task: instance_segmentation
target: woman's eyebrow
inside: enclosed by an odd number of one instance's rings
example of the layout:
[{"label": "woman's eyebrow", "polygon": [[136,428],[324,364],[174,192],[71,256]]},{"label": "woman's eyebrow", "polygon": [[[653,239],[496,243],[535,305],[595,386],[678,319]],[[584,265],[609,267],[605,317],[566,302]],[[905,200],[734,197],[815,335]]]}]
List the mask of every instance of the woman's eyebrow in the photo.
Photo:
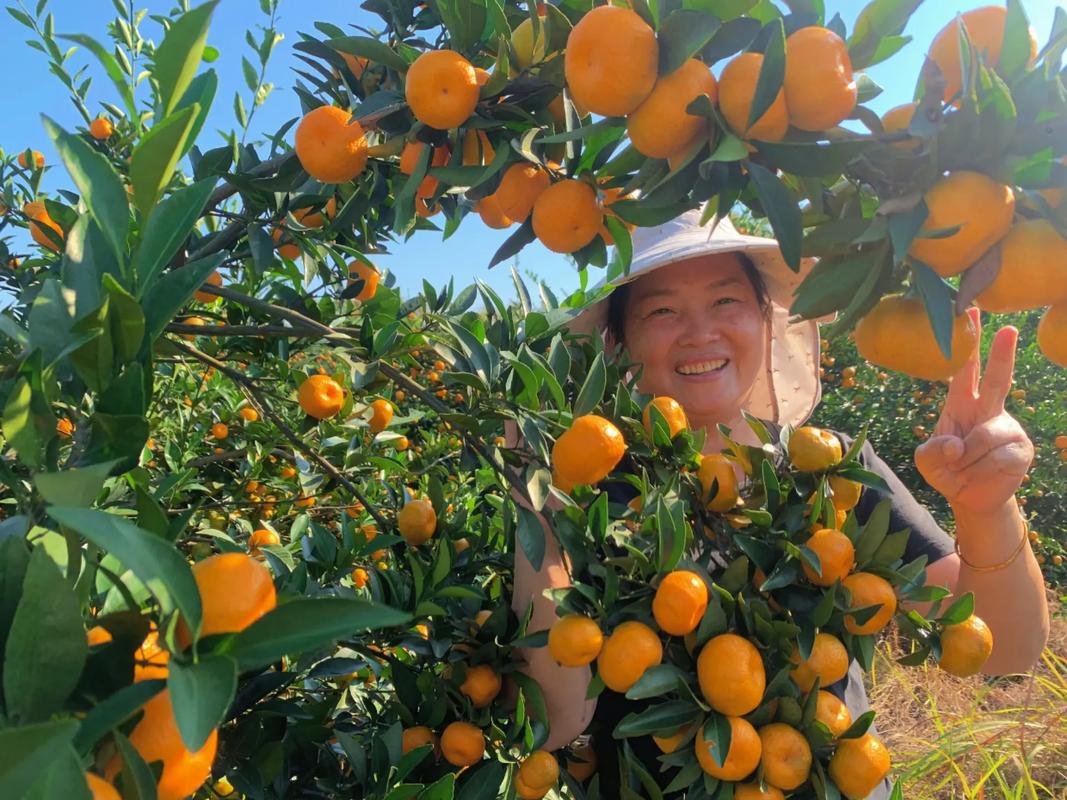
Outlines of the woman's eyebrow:
[{"label": "woman's eyebrow", "polygon": [[[636,299],[637,302],[663,297],[669,297],[679,294],[686,293],[682,290],[665,288],[654,288],[641,293]],[[715,280],[706,285],[705,289],[713,289],[731,286],[743,286],[743,284],[739,279],[732,277],[728,277]]]}]

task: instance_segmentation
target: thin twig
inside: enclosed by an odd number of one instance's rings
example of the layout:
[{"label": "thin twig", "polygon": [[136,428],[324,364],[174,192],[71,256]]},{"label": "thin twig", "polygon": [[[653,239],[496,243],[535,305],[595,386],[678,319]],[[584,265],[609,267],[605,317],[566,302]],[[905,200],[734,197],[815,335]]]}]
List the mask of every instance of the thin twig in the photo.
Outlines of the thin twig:
[{"label": "thin twig", "polygon": [[255,337],[291,337],[295,338],[320,337],[320,333],[314,330],[280,325],[267,325],[263,326],[249,325],[214,325],[200,326],[181,323],[170,323],[164,328],[167,332],[179,334],[190,334],[199,336],[214,337],[242,336]]},{"label": "thin twig", "polygon": [[366,498],[359,489],[325,458],[307,446],[279,415],[268,406],[252,381],[239,371],[183,342],[172,340],[172,344],[180,350],[197,359],[215,368],[226,375],[244,390],[251,404],[266,417],[271,420],[288,440],[307,457],[314,462],[362,503],[383,531],[391,527],[385,518]]}]

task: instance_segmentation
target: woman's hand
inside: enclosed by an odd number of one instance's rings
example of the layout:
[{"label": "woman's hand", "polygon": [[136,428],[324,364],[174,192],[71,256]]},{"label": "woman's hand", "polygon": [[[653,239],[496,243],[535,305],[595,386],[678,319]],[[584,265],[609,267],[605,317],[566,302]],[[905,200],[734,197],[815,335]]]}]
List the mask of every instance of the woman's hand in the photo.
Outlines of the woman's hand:
[{"label": "woman's hand", "polygon": [[[1015,495],[1033,459],[1033,444],[1017,420],[1005,411],[1005,402],[1012,384],[1018,331],[1009,326],[998,330],[991,347],[983,376],[981,372],[979,347],[964,367],[951,380],[946,400],[932,436],[915,450],[916,465],[927,483],[943,495],[953,508],[977,512],[987,512],[999,509]],[[972,308],[969,313],[980,335],[980,311]]]}]

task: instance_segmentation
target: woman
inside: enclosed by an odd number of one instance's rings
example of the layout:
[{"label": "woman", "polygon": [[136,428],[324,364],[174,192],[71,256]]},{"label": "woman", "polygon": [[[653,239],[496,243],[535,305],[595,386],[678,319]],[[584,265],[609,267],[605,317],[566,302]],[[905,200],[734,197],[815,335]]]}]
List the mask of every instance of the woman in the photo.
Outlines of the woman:
[{"label": "woman", "polygon": [[[577,331],[603,330],[609,348],[621,343],[641,369],[638,388],[644,393],[671,396],[683,405],[692,428],[706,430],[705,454],[725,448],[716,426],[723,423],[743,443],[759,445],[742,416],[742,409],[775,425],[802,425],[819,401],[819,336],[816,322],[790,322],[787,308],[803,275],[789,271],[774,240],[741,235],[724,219],[713,232],[699,225],[700,211],[692,211],[662,226],[636,231],[632,269],[608,298],[583,312],[575,321]],[[933,435],[915,451],[916,464],[924,479],[948,500],[956,522],[956,541],[936,524],[868,444],[862,450],[865,467],[882,475],[893,489],[891,530],[911,529],[905,561],[927,554],[927,583],[945,586],[955,595],[973,591],[977,612],[991,628],[995,646],[983,672],[996,675],[1027,671],[1038,659],[1048,636],[1048,615],[1042,574],[1029,547],[1026,530],[1015,496],[1033,456],[1033,446],[1018,422],[1005,411],[1004,405],[1012,380],[1018,331],[1006,326],[995,336],[982,379],[978,352],[953,380]],[[527,650],[527,672],[539,682],[545,694],[551,731],[546,750],[565,746],[593,725],[603,798],[619,797],[615,744],[610,738],[613,726],[634,707],[624,696],[605,691],[597,700],[585,700],[591,670],[556,666],[545,648]],[[558,546],[542,516],[547,550],[541,570],[535,571],[519,548],[516,554],[514,606],[520,616],[533,603],[531,630],[550,628],[557,615],[544,590],[569,586],[570,580]],[[844,699],[854,718],[868,708],[860,671],[854,662],[847,678],[830,689]],[[653,775],[659,775],[658,751],[633,739],[635,753]],[[863,523],[882,495],[866,488],[855,515]],[[869,797],[888,797],[888,781]]]}]

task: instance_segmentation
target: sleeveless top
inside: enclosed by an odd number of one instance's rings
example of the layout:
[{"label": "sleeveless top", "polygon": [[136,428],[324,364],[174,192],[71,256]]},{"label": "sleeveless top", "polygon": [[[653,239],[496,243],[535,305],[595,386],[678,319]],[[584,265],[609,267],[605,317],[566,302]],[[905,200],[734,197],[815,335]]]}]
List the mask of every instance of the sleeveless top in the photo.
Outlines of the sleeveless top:
[{"label": "sleeveless top", "polygon": [[[954,552],[954,541],[937,523],[927,509],[921,506],[888,465],[877,455],[868,440],[860,450],[859,460],[864,467],[884,479],[891,489],[890,532],[910,528],[910,533],[903,558],[906,563],[924,554],[928,557],[928,565]],[[629,700],[624,695],[606,689],[599,695],[591,729],[597,761],[601,797],[614,799],[621,796],[620,779],[619,742],[612,737],[612,731],[627,714],[641,711],[659,700]],[[854,720],[870,709],[862,669],[854,659],[845,678],[824,688],[845,702]],[[666,787],[676,773],[676,768],[663,766],[658,757],[662,754],[650,736],[639,736],[628,739],[633,755],[661,787]],[[878,490],[865,486],[854,512],[859,523],[865,524],[872,511],[886,495]],[[637,495],[637,490],[628,483],[617,481],[604,484],[610,502],[624,505]],[[887,777],[865,800],[889,800],[891,785]],[[846,451],[853,441],[847,435],[834,431]],[[640,786],[633,786],[633,796],[642,796]],[[869,732],[877,733],[877,719]],[[725,561],[718,559],[720,569],[726,566]]]}]

